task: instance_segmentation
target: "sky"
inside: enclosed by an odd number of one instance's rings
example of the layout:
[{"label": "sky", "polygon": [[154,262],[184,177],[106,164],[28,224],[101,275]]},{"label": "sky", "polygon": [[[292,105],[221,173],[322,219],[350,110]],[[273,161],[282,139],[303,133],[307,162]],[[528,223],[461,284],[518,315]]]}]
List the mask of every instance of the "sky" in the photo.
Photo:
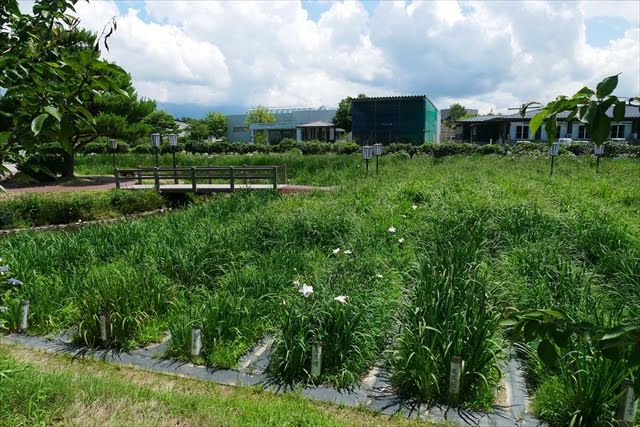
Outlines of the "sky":
[{"label": "sky", "polygon": [[171,107],[173,115],[193,111],[192,117],[213,107],[225,112],[242,113],[251,106],[336,106],[343,97],[364,93],[370,96],[427,95],[440,110],[456,102],[483,112],[503,112],[531,100],[547,102],[562,94],[571,95],[585,85],[593,87],[606,76],[621,73],[617,96],[640,96],[640,2],[636,1],[487,1],[483,2],[451,1],[274,1],[124,1],[94,0],[75,5],[83,27],[100,32],[109,19],[115,16],[119,28],[109,40],[110,52],[103,49],[102,58],[115,62],[131,74],[137,93]]}]

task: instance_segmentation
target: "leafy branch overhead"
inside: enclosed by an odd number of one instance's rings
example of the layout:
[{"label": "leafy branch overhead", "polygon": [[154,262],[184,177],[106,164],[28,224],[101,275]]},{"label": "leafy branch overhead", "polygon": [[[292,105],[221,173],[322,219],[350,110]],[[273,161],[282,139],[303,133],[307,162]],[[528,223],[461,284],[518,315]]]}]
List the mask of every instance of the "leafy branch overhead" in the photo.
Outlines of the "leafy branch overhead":
[{"label": "leafy branch overhead", "polygon": [[117,65],[99,59],[99,44],[102,39],[108,50],[107,40],[117,28],[114,17],[109,21],[99,38],[86,36],[78,27],[79,19],[71,14],[78,0],[36,1],[32,14],[22,14],[17,7],[17,0],[5,0],[0,8],[0,78],[0,87],[8,89],[2,98],[17,100],[18,105],[12,109],[3,108],[1,112],[10,122],[8,129],[0,129],[4,131],[1,138],[0,157],[20,158],[23,152],[35,152],[42,141],[58,141],[65,152],[71,159],[83,133],[95,134],[96,119],[88,106],[99,96],[107,94],[117,94],[125,97],[130,96],[113,80],[128,74]]},{"label": "leafy branch overhead", "polygon": [[[537,309],[533,310],[509,312],[502,325],[511,328],[511,343],[521,340],[529,342],[539,339],[537,353],[540,359],[548,366],[555,366],[558,360],[558,353],[555,347],[568,348],[573,336],[588,343],[606,358],[613,360],[619,360],[626,356],[628,369],[638,371],[640,367],[640,326],[625,324],[612,327],[606,327],[592,324],[584,321],[576,322],[563,312],[546,309]],[[636,376],[636,389],[640,389],[640,376]]]},{"label": "leafy branch overhead", "polygon": [[[553,143],[557,127],[557,117],[559,113],[569,112],[566,122],[576,118],[585,124],[587,130],[593,142],[598,145],[604,143],[609,137],[611,130],[611,120],[606,112],[613,106],[613,118],[615,122],[623,121],[625,114],[625,101],[612,94],[618,84],[618,74],[606,78],[598,84],[595,91],[585,86],[570,98],[566,96],[559,96],[554,100],[542,107],[538,113],[534,115],[530,122],[530,131],[533,135],[543,124],[548,138],[549,146]],[[532,101],[523,105],[520,110],[520,114],[524,118],[528,108],[540,108],[542,104],[536,101]],[[629,105],[640,100],[640,97],[628,98]]]}]

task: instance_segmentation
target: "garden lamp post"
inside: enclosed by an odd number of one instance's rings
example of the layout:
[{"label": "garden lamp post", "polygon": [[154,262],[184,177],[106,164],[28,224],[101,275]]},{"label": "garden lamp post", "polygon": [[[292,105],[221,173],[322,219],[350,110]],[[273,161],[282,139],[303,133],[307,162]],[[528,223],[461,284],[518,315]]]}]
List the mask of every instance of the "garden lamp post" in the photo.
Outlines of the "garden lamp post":
[{"label": "garden lamp post", "polygon": [[366,162],[366,177],[368,174],[368,167],[369,161],[372,157],[372,147],[367,145],[362,147],[362,155]]},{"label": "garden lamp post", "polygon": [[554,161],[555,157],[558,155],[559,151],[559,143],[555,142],[549,147],[549,154],[551,157],[551,170],[550,175],[553,175]]},{"label": "garden lamp post", "polygon": [[594,144],[594,153],[596,156],[596,173],[599,173],[599,168],[600,158],[604,153],[604,144],[602,144],[598,145]]},{"label": "garden lamp post", "polygon": [[155,159],[156,169],[158,166],[158,149],[161,143],[162,137],[162,135],[158,133],[155,133],[150,135],[152,148],[153,146],[155,150]]},{"label": "garden lamp post", "polygon": [[376,175],[378,175],[379,165],[379,157],[381,156],[382,152],[382,144],[378,143],[373,145],[373,153],[376,157]]},{"label": "garden lamp post", "polygon": [[115,173],[116,165],[116,154],[118,142],[116,139],[111,139],[110,141],[110,145],[112,150],[113,156],[113,165],[114,171]]},{"label": "garden lamp post", "polygon": [[171,146],[172,150],[173,157],[174,179],[174,183],[178,185],[177,173],[175,169],[176,169],[176,149],[178,142],[178,136],[175,134],[168,134],[167,137],[169,141],[169,145]]}]

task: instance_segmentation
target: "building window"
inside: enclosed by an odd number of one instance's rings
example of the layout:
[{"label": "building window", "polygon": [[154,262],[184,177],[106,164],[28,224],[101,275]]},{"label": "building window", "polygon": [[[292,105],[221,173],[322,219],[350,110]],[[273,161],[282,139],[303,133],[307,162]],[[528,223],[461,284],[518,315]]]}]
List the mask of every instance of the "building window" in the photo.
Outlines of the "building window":
[{"label": "building window", "polygon": [[579,125],[578,128],[578,139],[590,139],[590,137],[588,133],[585,125]]},{"label": "building window", "polygon": [[624,138],[625,129],[625,125],[612,125],[611,128],[611,138]]},{"label": "building window", "polygon": [[561,130],[561,126],[557,126],[556,131],[555,139],[556,137],[556,139],[560,138]]},{"label": "building window", "polygon": [[525,139],[529,138],[529,126],[527,125],[523,125],[521,126],[516,126],[516,136],[515,134],[516,139]]}]

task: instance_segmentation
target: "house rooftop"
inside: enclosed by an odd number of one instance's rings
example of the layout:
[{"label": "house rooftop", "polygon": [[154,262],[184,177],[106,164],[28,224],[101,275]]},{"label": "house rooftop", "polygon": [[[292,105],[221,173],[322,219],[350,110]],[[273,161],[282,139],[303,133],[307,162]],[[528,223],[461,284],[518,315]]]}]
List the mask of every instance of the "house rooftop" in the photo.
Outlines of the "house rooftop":
[{"label": "house rooftop", "polygon": [[[519,120],[531,120],[537,113],[541,111],[540,109],[529,109],[523,117],[518,113],[507,115],[487,115],[471,117],[457,120],[456,123],[479,123],[493,121],[502,121],[506,120],[510,121]],[[625,119],[640,118],[640,108],[636,106],[631,106],[627,105],[625,108]],[[557,114],[557,119],[565,119],[569,116],[569,112],[562,112]],[[607,111],[607,116],[613,119],[613,107],[610,107]]]}]

